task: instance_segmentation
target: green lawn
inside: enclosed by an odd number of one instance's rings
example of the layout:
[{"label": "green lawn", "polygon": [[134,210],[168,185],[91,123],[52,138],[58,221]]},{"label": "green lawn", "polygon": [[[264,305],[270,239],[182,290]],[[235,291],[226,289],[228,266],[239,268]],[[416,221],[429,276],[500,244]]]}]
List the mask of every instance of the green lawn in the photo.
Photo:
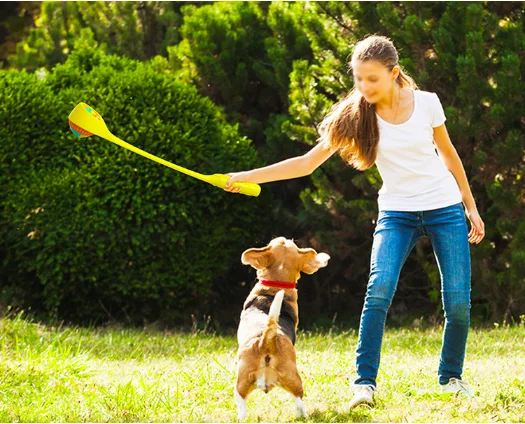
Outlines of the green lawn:
[{"label": "green lawn", "polygon": [[[136,422],[237,422],[234,398],[236,340],[234,336],[218,336],[201,332],[187,333],[144,331],[115,328],[97,329],[46,327],[19,316],[0,318],[0,343],[2,354],[0,377],[0,422]],[[346,406],[351,396],[350,387],[355,371],[354,356],[357,336],[355,327],[346,331],[299,332],[296,346],[298,366],[305,386],[305,401],[309,415],[307,422],[390,422],[413,421],[466,422],[525,422],[525,325],[502,325],[487,329],[472,329],[469,336],[464,377],[478,394],[474,399],[439,394],[436,373],[443,329],[386,329],[375,408],[361,407],[351,411]],[[267,394],[256,390],[248,399],[248,421],[295,421],[295,407],[291,396],[278,388]]]}]

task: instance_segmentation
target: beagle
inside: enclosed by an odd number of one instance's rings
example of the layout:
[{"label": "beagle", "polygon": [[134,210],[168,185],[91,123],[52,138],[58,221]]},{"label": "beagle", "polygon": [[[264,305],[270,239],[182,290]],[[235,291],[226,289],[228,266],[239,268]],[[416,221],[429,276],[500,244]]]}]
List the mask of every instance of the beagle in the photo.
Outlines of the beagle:
[{"label": "beagle", "polygon": [[239,347],[237,355],[237,378],[234,395],[238,408],[238,418],[242,420],[247,418],[246,398],[256,387],[267,393],[274,387],[279,386],[293,395],[295,399],[297,417],[306,417],[306,410],[303,400],[303,385],[296,366],[296,353],[294,347],[298,322],[298,298],[296,284],[301,272],[312,274],[321,268],[326,266],[330,257],[325,253],[318,253],[312,248],[298,248],[293,241],[282,237],[273,239],[266,247],[249,249],[242,253],[241,263],[254,267],[257,271],[258,281],[244,303],[237,335]]}]

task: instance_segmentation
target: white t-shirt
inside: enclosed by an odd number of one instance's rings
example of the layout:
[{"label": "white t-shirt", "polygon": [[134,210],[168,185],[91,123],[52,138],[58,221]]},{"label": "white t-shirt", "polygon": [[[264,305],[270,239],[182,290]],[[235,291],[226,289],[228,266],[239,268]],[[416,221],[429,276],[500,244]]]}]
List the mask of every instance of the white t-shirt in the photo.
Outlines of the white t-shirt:
[{"label": "white t-shirt", "polygon": [[385,121],[377,114],[380,137],[378,147],[377,158],[375,163],[383,180],[383,186],[379,191],[378,202],[379,210],[410,211],[420,211],[436,209],[462,202],[462,197],[457,183],[453,175],[447,168],[438,154],[433,141],[433,128],[442,125],[446,119],[442,105],[436,93],[411,89],[414,94],[414,111],[408,120],[400,124],[392,124]]}]

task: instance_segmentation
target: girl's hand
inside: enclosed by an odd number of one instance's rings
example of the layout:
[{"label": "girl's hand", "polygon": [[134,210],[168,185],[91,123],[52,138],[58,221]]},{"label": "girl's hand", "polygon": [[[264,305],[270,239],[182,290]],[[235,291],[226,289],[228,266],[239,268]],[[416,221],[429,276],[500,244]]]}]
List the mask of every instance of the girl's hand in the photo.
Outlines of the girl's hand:
[{"label": "girl's hand", "polygon": [[232,184],[236,182],[252,182],[250,181],[249,180],[249,173],[247,172],[240,172],[236,173],[231,173],[225,174],[231,176],[231,178],[226,182],[226,186],[223,190],[234,193],[238,193],[241,189],[238,187],[231,187]]},{"label": "girl's hand", "polygon": [[478,244],[484,238],[485,234],[485,230],[484,223],[481,218],[478,211],[476,210],[471,213],[467,213],[467,217],[468,217],[471,223],[471,229],[469,233],[469,242]]}]

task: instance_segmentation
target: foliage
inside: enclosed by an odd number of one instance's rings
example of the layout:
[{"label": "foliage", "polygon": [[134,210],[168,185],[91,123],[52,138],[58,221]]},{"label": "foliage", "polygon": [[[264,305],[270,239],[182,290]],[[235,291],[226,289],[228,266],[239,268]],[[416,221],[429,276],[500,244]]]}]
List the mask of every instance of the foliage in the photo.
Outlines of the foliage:
[{"label": "foliage", "polygon": [[[1,197],[2,265],[0,269],[3,295],[58,317],[83,320],[116,318],[137,322],[162,318],[171,322],[189,321],[190,313],[204,309],[209,300],[213,280],[228,270],[249,235],[258,233],[265,222],[254,213],[265,209],[246,196],[235,196],[170,169],[97,137],[76,139],[68,129],[67,116],[80,100],[95,107],[115,134],[139,148],[203,174],[213,174],[240,164],[251,168],[259,163],[248,138],[239,136],[237,128],[224,122],[223,114],[210,100],[200,96],[193,87],[178,82],[169,74],[167,65],[157,61],[155,66],[115,56],[106,56],[95,50],[86,48],[73,53],[65,64],[59,65],[41,82],[35,74],[12,71],[0,72],[0,91],[4,94],[0,109],[0,120],[7,123],[0,129]],[[261,201],[269,198],[264,192]]]},{"label": "foliage", "polygon": [[[517,2],[216,2],[210,3],[181,4],[171,9],[163,3],[145,3],[148,10],[166,11],[162,28],[169,28],[174,37],[137,36],[138,40],[153,39],[151,51],[166,58],[155,57],[151,66],[162,74],[166,65],[179,82],[193,86],[221,108],[229,125],[237,125],[241,134],[251,139],[263,164],[269,164],[305,153],[316,144],[317,127],[332,105],[349,91],[354,84],[347,66],[355,44],[366,35],[377,33],[390,37],[398,49],[401,67],[414,78],[421,89],[437,93],[446,111],[448,132],[463,164],[488,234],[480,245],[471,245],[473,314],[486,319],[516,319],[525,298],[525,210],[524,159],[525,135],[523,92],[524,8]],[[303,247],[313,247],[331,254],[330,266],[320,273],[301,279],[302,302],[312,316],[359,315],[368,278],[370,251],[377,212],[376,194],[382,183],[376,167],[363,172],[356,171],[335,156],[308,177],[264,185],[263,191],[273,192],[268,218],[273,223],[255,236],[244,239],[243,248],[261,246],[275,234],[293,238]],[[41,32],[19,48],[41,58],[32,65],[30,60],[19,64],[31,70],[64,61],[65,55],[56,47],[63,43],[71,51],[88,49],[116,52],[143,59],[126,40],[134,39],[140,29],[137,6],[85,3],[80,6],[43,2],[42,20],[37,25]],[[442,320],[439,271],[428,238],[419,242],[404,266],[390,315],[397,320],[409,309]],[[243,301],[247,291],[246,280],[253,277],[253,271],[238,265],[238,255],[229,273],[214,282],[214,302],[208,312],[234,322],[228,314],[230,304]],[[63,90],[83,77],[74,69],[63,71],[53,84]],[[229,172],[249,169],[243,163],[233,162]],[[66,25],[60,11],[79,7],[80,13],[67,13]],[[86,16],[84,24],[78,25],[76,16]],[[105,86],[103,91],[107,97],[112,90]],[[49,46],[36,49],[39,42]],[[84,60],[79,52],[75,60]],[[102,28],[104,22],[113,29]]]}]

